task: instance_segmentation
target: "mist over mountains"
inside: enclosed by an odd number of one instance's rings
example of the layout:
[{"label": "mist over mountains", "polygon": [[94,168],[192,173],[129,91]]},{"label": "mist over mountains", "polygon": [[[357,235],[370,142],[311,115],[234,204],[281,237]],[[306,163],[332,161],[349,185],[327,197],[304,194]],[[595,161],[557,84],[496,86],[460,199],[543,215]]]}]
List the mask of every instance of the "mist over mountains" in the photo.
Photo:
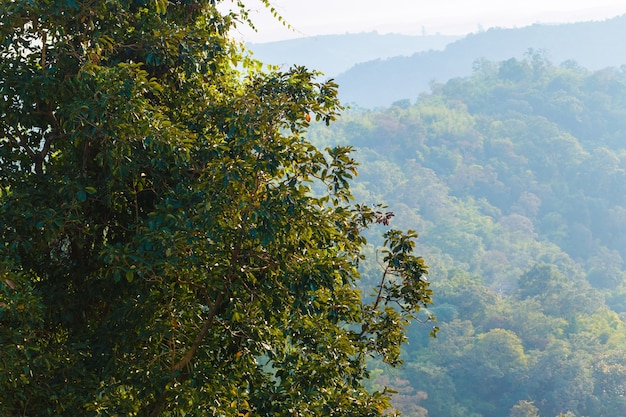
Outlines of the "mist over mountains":
[{"label": "mist over mountains", "polygon": [[428,91],[432,82],[443,83],[452,78],[471,75],[476,62],[482,59],[496,61],[523,57],[530,50],[539,51],[557,66],[565,61],[572,61],[583,67],[593,70],[609,67],[620,67],[626,63],[626,48],[623,43],[626,33],[626,15],[609,20],[555,25],[537,24],[527,27],[510,29],[496,28],[459,38],[437,35],[429,36],[380,35],[375,33],[336,35],[250,45],[256,56],[266,63],[282,64],[291,63],[306,65],[323,71],[330,77],[335,77],[340,86],[340,95],[344,103],[369,108],[387,106],[395,101],[405,99],[415,100],[422,92]]},{"label": "mist over mountains", "polygon": [[327,77],[334,77],[341,73],[346,71],[358,63],[400,56],[410,56],[416,53],[431,50],[443,50],[449,43],[461,38],[461,36],[435,35],[416,36],[396,34],[386,34],[382,35],[374,32],[356,34],[328,35],[265,43],[249,44],[248,47],[254,51],[254,56],[263,62],[283,66],[302,65],[322,71]]}]

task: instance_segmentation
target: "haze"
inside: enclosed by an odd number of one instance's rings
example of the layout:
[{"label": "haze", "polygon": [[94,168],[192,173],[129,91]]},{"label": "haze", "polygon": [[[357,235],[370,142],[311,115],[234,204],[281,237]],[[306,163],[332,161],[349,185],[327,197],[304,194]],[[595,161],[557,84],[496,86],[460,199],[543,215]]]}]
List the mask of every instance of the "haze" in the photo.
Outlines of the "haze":
[{"label": "haze", "polygon": [[538,23],[558,23],[606,19],[626,13],[626,3],[618,0],[531,0],[523,2],[503,2],[499,0],[481,0],[469,2],[464,0],[388,0],[384,2],[369,0],[319,0],[307,2],[292,0],[276,0],[271,2],[280,15],[293,27],[292,31],[279,24],[258,0],[245,3],[252,9],[251,16],[259,32],[241,28],[236,35],[244,41],[256,43],[329,34],[355,33],[376,31],[380,33],[435,34],[461,35],[495,27],[520,27]]}]

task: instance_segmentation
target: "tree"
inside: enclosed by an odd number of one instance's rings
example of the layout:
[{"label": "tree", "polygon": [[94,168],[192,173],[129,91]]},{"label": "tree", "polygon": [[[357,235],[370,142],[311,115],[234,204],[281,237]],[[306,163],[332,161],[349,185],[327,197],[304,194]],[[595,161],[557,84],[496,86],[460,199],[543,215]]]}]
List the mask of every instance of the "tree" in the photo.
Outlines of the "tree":
[{"label": "tree", "polygon": [[[226,13],[219,12],[213,0],[41,1],[17,0],[0,4],[0,257],[0,415],[115,415],[140,416],[209,415],[307,416],[312,415],[370,416],[383,414],[389,403],[385,392],[368,393],[361,384],[367,376],[366,357],[374,355],[396,366],[409,319],[432,299],[423,259],[412,254],[416,234],[385,228],[390,214],[351,203],[349,181],[357,171],[348,146],[319,151],[304,138],[311,117],[329,124],[341,110],[333,81],[319,82],[317,73],[300,67],[263,72],[227,34],[239,21],[247,22],[245,5]],[[363,229],[373,225],[386,229],[382,276],[369,304],[363,302],[357,284]]]},{"label": "tree", "polygon": [[463,367],[458,370],[458,377],[457,390],[466,393],[465,397],[473,397],[484,400],[482,402],[476,401],[475,406],[482,415],[505,415],[512,407],[515,400],[525,395],[525,387],[522,383],[527,376],[529,358],[524,351],[522,341],[513,331],[497,328],[478,335],[474,344],[465,354],[462,359]]},{"label": "tree", "polygon": [[532,401],[520,400],[512,407],[508,417],[539,417],[538,410],[534,405]]}]

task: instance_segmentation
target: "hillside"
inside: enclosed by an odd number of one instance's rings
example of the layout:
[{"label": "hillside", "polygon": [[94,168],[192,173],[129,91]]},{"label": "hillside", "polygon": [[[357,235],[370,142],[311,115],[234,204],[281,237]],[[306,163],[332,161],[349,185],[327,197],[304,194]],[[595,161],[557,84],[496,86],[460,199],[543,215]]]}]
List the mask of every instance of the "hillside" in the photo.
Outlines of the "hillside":
[{"label": "hillside", "polygon": [[[420,251],[430,268],[436,306],[430,311],[438,317],[441,331],[437,339],[427,340],[425,328],[416,322],[401,372],[388,373],[384,364],[371,376],[374,388],[390,382],[399,392],[394,401],[409,416],[464,417],[542,416],[611,417],[626,415],[626,180],[626,73],[616,69],[591,70],[572,64],[557,66],[539,52],[522,59],[508,59],[502,62],[482,61],[471,77],[453,79],[420,96],[415,103],[405,100],[383,110],[352,110],[329,128],[316,125],[311,134],[317,144],[349,143],[356,147],[356,158],[362,162],[355,187],[357,201],[386,203],[395,213],[393,227],[415,229],[420,235]],[[362,265],[365,282],[375,276],[376,262]],[[372,236],[368,254],[372,260],[381,242]]]},{"label": "hillside", "polygon": [[381,56],[376,60],[359,64],[337,77],[342,99],[346,103],[352,103],[364,107],[386,106],[397,100],[406,99],[415,100],[421,92],[428,91],[431,82],[445,82],[451,78],[471,75],[477,60],[482,59],[498,61],[514,57],[520,58],[531,49],[543,51],[555,64],[572,60],[589,69],[599,69],[607,67],[619,67],[626,63],[626,49],[623,44],[623,40],[626,36],[626,15],[604,21],[554,25],[536,25],[515,29],[491,29],[484,32],[473,34],[450,44],[443,50],[424,51],[408,56],[385,59]]},{"label": "hillside", "polygon": [[460,38],[459,36],[430,35],[414,36],[395,34],[388,34],[382,35],[375,32],[366,33],[316,36],[275,42],[250,44],[246,45],[254,52],[255,57],[268,64],[283,65],[302,65],[322,71],[327,77],[333,77],[362,62],[398,56],[409,56],[419,52],[431,50],[441,50],[448,44]]}]

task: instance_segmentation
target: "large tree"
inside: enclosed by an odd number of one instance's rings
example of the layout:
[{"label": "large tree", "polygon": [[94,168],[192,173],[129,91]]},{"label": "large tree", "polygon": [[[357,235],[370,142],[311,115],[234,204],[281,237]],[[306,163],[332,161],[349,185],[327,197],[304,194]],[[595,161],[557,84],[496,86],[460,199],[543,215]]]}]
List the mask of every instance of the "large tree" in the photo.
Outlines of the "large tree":
[{"label": "large tree", "polygon": [[[347,146],[320,151],[303,137],[311,120],[331,122],[340,110],[333,82],[318,82],[318,74],[303,68],[262,71],[227,34],[238,21],[247,24],[246,6],[240,3],[232,12],[219,12],[214,0],[44,1],[13,0],[0,4],[0,415],[55,416],[99,415],[134,416],[216,415],[233,416],[363,416],[383,414],[388,405],[386,393],[368,393],[361,385],[367,374],[366,357],[374,355],[395,366],[409,319],[432,299],[422,259],[412,254],[414,234],[386,228],[390,214],[352,203],[348,181],[356,171]],[[367,303],[358,289],[358,264],[364,240],[362,230],[372,225],[385,229],[380,282]]]}]

